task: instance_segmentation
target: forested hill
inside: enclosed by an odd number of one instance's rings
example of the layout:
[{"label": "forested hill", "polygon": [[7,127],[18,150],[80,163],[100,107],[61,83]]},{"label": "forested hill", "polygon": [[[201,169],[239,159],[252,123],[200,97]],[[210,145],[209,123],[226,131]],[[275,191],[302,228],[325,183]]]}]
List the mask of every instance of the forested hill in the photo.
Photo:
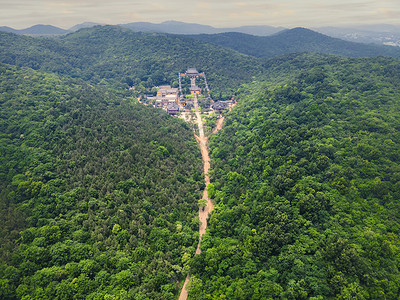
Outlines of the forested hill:
[{"label": "forested hill", "polygon": [[232,32],[230,33],[191,35],[192,38],[204,41],[232,49],[245,54],[259,57],[270,58],[279,55],[298,52],[308,52],[334,54],[352,57],[363,57],[386,56],[400,58],[400,48],[389,46],[381,46],[370,44],[365,44],[346,41],[321,34],[305,28],[293,28],[295,29],[285,30],[274,35],[264,37]]},{"label": "forested hill", "polygon": [[134,32],[130,30],[115,26],[99,26],[89,29],[84,29],[60,38],[35,38],[0,32],[0,62],[13,65],[29,67],[35,69],[80,78],[93,83],[109,83],[123,87],[134,84],[139,90],[142,86],[150,87],[168,82],[177,84],[177,73],[186,71],[187,67],[194,67],[207,72],[211,89],[215,92],[222,91],[228,93],[244,82],[249,82],[253,76],[257,76],[263,71],[262,62],[258,59],[241,54],[235,51],[181,36],[163,34]]},{"label": "forested hill", "polygon": [[[237,43],[238,51],[248,51],[257,58],[189,37],[164,34],[135,32],[115,26],[98,26],[56,38],[34,38],[0,32],[0,241],[0,299],[176,299],[183,281],[190,270],[189,299],[398,299],[400,294],[400,146],[400,60],[388,57],[354,58],[323,54],[291,53],[301,51],[330,52],[341,47],[340,55],[381,55],[358,45],[326,38],[303,29],[287,31],[273,37],[272,42],[240,34],[221,34],[221,43]],[[194,256],[199,237],[198,201],[204,186],[200,153],[189,125],[161,110],[139,105],[127,88],[133,84],[138,92],[166,82],[177,86],[177,73],[195,67],[206,72],[212,90],[230,96],[234,90],[239,104],[225,115],[224,129],[210,138],[211,180],[208,190],[215,203],[201,247],[202,255]]]},{"label": "forested hill", "polygon": [[399,255],[400,251],[400,146],[400,61],[391,58],[359,59],[342,59],[331,64],[324,62],[305,72],[287,84],[272,88],[268,83],[254,83],[241,88],[239,103],[226,118],[225,128],[210,140],[212,173],[209,191],[216,204],[208,226],[208,231],[203,239],[201,255],[195,257],[191,264],[193,274],[189,299],[215,299],[223,295],[228,299],[398,299],[400,290]]},{"label": "forested hill", "polygon": [[105,88],[91,86],[79,80],[61,78],[56,75],[0,64],[0,221],[0,299],[7,299],[167,299],[171,299],[178,293],[178,282],[184,280],[188,269],[188,261],[194,254],[198,241],[197,201],[203,186],[200,152],[194,139],[192,130],[181,120],[168,116],[164,111],[151,109],[135,103],[133,99],[121,99]]}]

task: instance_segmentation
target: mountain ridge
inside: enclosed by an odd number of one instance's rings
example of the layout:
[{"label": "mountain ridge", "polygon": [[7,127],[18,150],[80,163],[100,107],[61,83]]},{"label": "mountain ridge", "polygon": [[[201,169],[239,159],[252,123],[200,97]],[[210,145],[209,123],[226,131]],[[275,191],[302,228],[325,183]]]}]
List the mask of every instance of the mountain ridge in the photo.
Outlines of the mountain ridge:
[{"label": "mountain ridge", "polygon": [[[248,25],[236,27],[215,27],[208,25],[170,20],[159,23],[145,22],[133,22],[117,25],[137,31],[152,32],[159,32],[175,34],[215,34],[227,32],[238,32],[258,36],[267,36],[272,35],[288,28],[280,26],[258,25]],[[310,27],[311,30],[333,37],[349,41],[364,43],[368,44],[372,43],[382,45],[400,46],[400,26],[388,24],[370,24],[372,25],[333,26]],[[89,22],[85,22],[80,24],[75,25],[68,29],[57,28],[59,32],[53,33],[55,25],[52,29],[35,30],[34,26],[20,30],[5,26],[0,27],[0,31],[11,32],[18,34],[45,35],[60,35],[74,32],[80,29],[100,25],[107,25],[103,23]]]},{"label": "mountain ridge", "polygon": [[231,97],[233,89],[240,83],[250,81],[252,76],[261,74],[264,69],[261,60],[238,52],[203,42],[199,42],[187,37],[162,33],[151,33],[135,32],[129,29],[116,26],[100,26],[92,28],[84,29],[58,38],[42,39],[0,32],[0,39],[5,42],[0,46],[0,61],[8,64],[27,67],[39,70],[78,77],[96,84],[103,80],[109,83],[113,82],[122,88],[127,88],[125,81],[135,77],[135,84],[149,88],[158,85],[168,83],[173,84],[178,72],[183,72],[190,66],[205,70],[211,73],[208,80],[213,92],[230,92],[225,97]]},{"label": "mountain ridge", "polygon": [[292,29],[287,29],[270,36],[261,37],[240,33],[224,33],[213,35],[190,35],[192,38],[204,41],[235,50],[251,56],[269,58],[281,54],[297,52],[306,52],[327,53],[352,57],[369,56],[388,56],[400,58],[400,49],[392,46],[370,45],[347,41],[325,35],[303,27],[297,27]]},{"label": "mountain ridge", "polygon": [[0,27],[0,31],[7,32],[9,32],[22,35],[63,35],[69,33],[70,31],[51,25],[38,24],[27,28],[18,30],[7,26],[4,26]]},{"label": "mountain ridge", "polygon": [[[190,272],[189,299],[398,299],[400,287],[399,257],[400,241],[400,115],[400,60],[388,57],[358,58],[300,52],[335,49],[359,53],[365,46],[334,39],[304,28],[293,28],[265,38],[238,33],[221,34],[217,36],[258,54],[278,55],[270,59],[253,57],[234,50],[181,35],[137,32],[117,26],[97,26],[54,38],[38,38],[0,32],[0,138],[0,220],[0,294],[3,299],[176,299],[185,277]],[[189,66],[205,72],[213,91],[215,87],[226,88],[237,104],[232,110],[223,112],[224,129],[209,137],[210,177],[207,193],[215,203],[200,250],[202,254],[194,256],[199,239],[197,214],[204,185],[200,155],[191,125],[169,116],[162,110],[139,104],[136,95],[156,93],[156,85],[178,86],[177,74]],[[210,133],[218,116],[202,109],[202,118]],[[223,98],[219,90],[215,99]]]},{"label": "mountain ridge", "polygon": [[[158,32],[174,34],[203,34],[201,33],[212,34],[226,32],[240,32],[260,36],[264,36],[276,33],[286,28],[283,27],[277,27],[265,25],[253,26],[227,27],[218,28],[213,26],[194,23],[189,23],[170,20],[161,23],[141,22],[134,22],[123,24],[118,24],[118,26],[128,28],[135,31],[154,32]],[[61,28],[51,25],[36,25],[23,29],[18,30],[7,26],[0,27],[0,31],[12,32],[18,34],[26,34],[49,35],[59,34],[60,35],[71,33],[83,28],[93,27],[99,25],[107,25],[94,22],[85,22],[80,24],[75,25],[68,29]]]},{"label": "mountain ridge", "polygon": [[137,22],[125,24],[120,24],[120,26],[129,28],[133,30],[155,31],[168,33],[175,34],[199,34],[203,33],[214,34],[226,32],[239,32],[246,33],[259,36],[264,36],[273,34],[285,29],[284,27],[275,27],[266,25],[254,26],[225,27],[218,28],[216,27],[194,23],[189,23],[174,21],[166,21],[159,24],[152,23],[148,22]]},{"label": "mountain ridge", "polygon": [[[136,32],[123,27],[107,25],[84,29],[60,37],[48,39],[37,39],[10,33],[0,32],[0,37],[4,42],[0,47],[0,61],[9,64],[78,77],[96,84],[103,81],[116,85],[120,88],[126,88],[126,82],[131,82],[144,88],[165,83],[173,84],[177,73],[185,70],[190,65],[207,71],[214,95],[227,99],[232,96],[232,92],[239,83],[249,82],[253,76],[264,76],[268,73],[269,59],[294,53],[313,52],[346,56],[384,56],[400,57],[400,49],[393,47],[368,46],[339,40],[302,28],[287,30],[269,37],[258,37],[241,33],[229,33],[214,35],[176,35],[164,33],[152,33]],[[209,40],[210,36],[213,39],[218,38],[218,43]],[[152,70],[151,75],[146,75],[145,70]],[[208,37],[198,41],[202,37]],[[45,52],[46,56],[41,55]]]}]

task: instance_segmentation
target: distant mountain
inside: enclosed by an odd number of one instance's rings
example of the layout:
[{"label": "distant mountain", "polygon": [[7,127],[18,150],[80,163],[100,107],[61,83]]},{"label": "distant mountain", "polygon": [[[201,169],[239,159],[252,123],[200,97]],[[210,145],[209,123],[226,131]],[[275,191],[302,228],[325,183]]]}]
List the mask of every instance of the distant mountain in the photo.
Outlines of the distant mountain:
[{"label": "distant mountain", "polygon": [[[183,34],[187,35],[194,34],[213,34],[229,32],[239,32],[259,36],[266,36],[274,34],[285,29],[284,27],[262,26],[248,26],[225,28],[216,28],[211,26],[199,24],[174,21],[167,21],[159,24],[147,22],[136,22],[125,24],[120,24],[119,26],[136,31],[147,32],[154,32],[174,34]],[[62,29],[51,25],[36,25],[26,29],[18,30],[6,26],[0,27],[0,31],[16,33],[16,34],[37,35],[62,35],[68,33],[77,31],[84,28],[90,28],[99,25],[106,25],[104,24],[89,22],[85,22],[74,26],[67,30]]]},{"label": "distant mountain", "polygon": [[211,26],[191,23],[187,23],[174,21],[168,21],[158,24],[146,22],[138,22],[126,24],[121,24],[120,26],[131,29],[136,31],[153,32],[159,32],[175,34],[192,34],[207,33],[211,34],[217,32],[215,28]]},{"label": "distant mountain", "polygon": [[[167,21],[162,23],[140,22],[135,22],[118,25],[135,31],[150,32],[154,32],[191,35],[204,34],[215,34],[231,32],[235,32],[258,36],[269,36],[287,29],[283,27],[276,27],[264,25],[254,26],[226,27],[218,28],[207,25],[174,21]],[[400,46],[400,26],[385,24],[379,24],[375,25],[364,25],[348,27],[328,27],[310,28],[315,31],[333,37],[355,42],[366,43],[373,43],[383,45]],[[103,24],[92,22],[85,22],[76,25],[67,30],[49,25],[36,25],[26,29],[18,30],[6,26],[0,27],[0,31],[11,32],[18,34],[37,35],[62,35],[68,33],[77,31],[83,28],[88,28]]]},{"label": "distant mountain", "polygon": [[22,34],[35,35],[59,35],[68,33],[68,30],[66,30],[50,25],[46,25],[38,24],[40,25],[35,25],[26,29],[20,30],[21,35]]},{"label": "distant mountain", "polygon": [[281,31],[287,29],[283,27],[276,27],[264,25],[265,26],[245,26],[230,28],[221,28],[221,32],[236,32],[248,34],[258,36],[267,36],[275,34]]},{"label": "distant mountain", "polygon": [[78,24],[70,28],[68,31],[73,32],[77,31],[84,28],[89,28],[99,25],[103,25],[103,24],[92,22],[83,22],[85,23]]},{"label": "distant mountain", "polygon": [[1,26],[0,29],[0,31],[13,33],[17,33],[19,31],[17,30],[7,26]]},{"label": "distant mountain", "polygon": [[20,30],[14,29],[6,26],[0,27],[0,31],[7,32],[16,33],[14,34],[31,35],[62,35],[68,33],[69,31],[50,25],[45,25],[39,24],[28,28]]},{"label": "distant mountain", "polygon": [[318,32],[334,37],[340,38],[345,40],[358,42],[365,43],[371,43],[396,46],[400,46],[400,26],[397,26],[385,24],[379,25],[366,25],[354,27],[323,27],[314,29]]},{"label": "distant mountain", "polygon": [[381,56],[400,57],[400,49],[388,46],[368,45],[352,42],[330,37],[305,28],[293,28],[295,29],[285,30],[271,36],[262,37],[239,33],[226,33],[210,35],[191,35],[192,38],[215,44],[228,48],[233,49],[239,52],[257,57],[263,57],[268,58],[283,54],[299,52],[306,52],[325,53],[341,55],[351,57],[366,57]]},{"label": "distant mountain", "polygon": [[55,26],[49,25],[44,25],[40,24],[32,26],[28,28],[19,30],[10,27],[4,26],[0,27],[0,31],[7,32],[16,33],[14,34],[31,35],[35,35],[39,36],[44,35],[62,35],[73,32],[77,31],[84,28],[90,28],[99,25],[103,25],[99,23],[90,22],[86,22],[84,23],[78,24],[74,26],[67,30]]},{"label": "distant mountain", "polygon": [[120,26],[131,29],[131,30],[149,32],[160,32],[174,34],[214,34],[228,32],[238,32],[250,34],[260,36],[265,36],[273,34],[278,32],[286,28],[281,27],[263,26],[248,26],[225,28],[216,28],[211,26],[198,24],[194,23],[189,23],[174,21],[168,21],[158,24],[146,22],[137,22],[126,24],[120,24]]}]

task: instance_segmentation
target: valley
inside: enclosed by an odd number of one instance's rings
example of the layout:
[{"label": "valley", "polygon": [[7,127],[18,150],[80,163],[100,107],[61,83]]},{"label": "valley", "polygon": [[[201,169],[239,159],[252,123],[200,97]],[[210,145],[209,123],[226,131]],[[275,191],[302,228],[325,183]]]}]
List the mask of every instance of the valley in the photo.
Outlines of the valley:
[{"label": "valley", "polygon": [[137,32],[115,26],[98,26],[57,37],[37,38],[0,32],[0,41],[0,262],[0,298],[8,300],[23,299],[191,299],[398,299],[400,292],[400,113],[400,62],[395,49],[350,44],[301,29],[290,30],[270,38],[227,33],[215,35],[190,36]]},{"label": "valley", "polygon": [[[205,186],[203,193],[202,198],[207,200],[207,204],[203,207],[199,207],[199,219],[200,223],[199,230],[199,240],[196,251],[196,255],[201,254],[200,244],[201,246],[202,237],[205,233],[207,228],[207,220],[213,210],[214,206],[211,200],[208,195],[207,190],[210,180],[208,173],[210,168],[210,162],[209,151],[207,145],[207,138],[204,133],[203,125],[203,121],[200,114],[199,109],[197,98],[197,95],[195,95],[194,105],[197,122],[199,132],[199,136],[196,136],[201,152],[204,172],[204,176]],[[179,300],[187,300],[187,290],[190,277],[188,275],[182,288]],[[222,124],[222,122],[220,126],[221,128]],[[218,128],[216,126],[216,131]]]}]

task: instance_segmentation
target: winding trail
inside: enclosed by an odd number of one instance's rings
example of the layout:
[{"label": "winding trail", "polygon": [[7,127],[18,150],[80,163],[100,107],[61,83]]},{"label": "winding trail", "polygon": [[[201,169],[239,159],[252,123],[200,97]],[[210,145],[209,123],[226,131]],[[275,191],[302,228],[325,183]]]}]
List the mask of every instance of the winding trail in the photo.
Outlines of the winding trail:
[{"label": "winding trail", "polygon": [[[203,192],[203,199],[207,199],[207,206],[203,209],[199,207],[199,219],[200,223],[199,230],[199,240],[198,245],[196,251],[196,255],[200,254],[201,250],[200,248],[202,237],[206,231],[207,225],[207,218],[214,208],[213,204],[208,196],[207,187],[210,183],[210,179],[208,173],[210,166],[210,159],[207,144],[208,140],[204,133],[203,122],[202,124],[201,116],[198,105],[197,95],[195,95],[194,102],[195,111],[199,132],[199,136],[195,135],[197,141],[198,141],[202,156],[204,172],[205,176],[205,182],[206,186]],[[189,274],[186,278],[180,295],[179,300],[186,300],[188,295],[187,290],[187,285],[189,281]],[[219,131],[222,127],[224,118],[220,118],[217,123],[217,125],[213,132],[213,134]]]}]

